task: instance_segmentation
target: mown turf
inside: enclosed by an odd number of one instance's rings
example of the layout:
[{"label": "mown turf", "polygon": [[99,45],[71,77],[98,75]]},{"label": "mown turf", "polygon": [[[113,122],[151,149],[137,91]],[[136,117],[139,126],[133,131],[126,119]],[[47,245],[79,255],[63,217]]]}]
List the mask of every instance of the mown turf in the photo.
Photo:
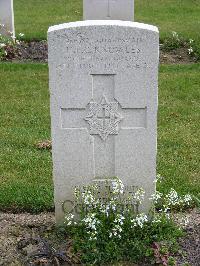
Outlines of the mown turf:
[{"label": "mown turf", "polygon": [[199,119],[200,121],[200,110],[199,106],[200,96],[200,65],[175,66],[162,66],[160,70],[159,95],[158,145],[158,172],[165,177],[159,189],[166,191],[172,187],[176,189],[181,193],[191,192],[200,197],[200,132]]},{"label": "mown turf", "polygon": [[29,211],[49,209],[53,206],[52,199],[51,156],[50,152],[37,150],[34,145],[37,141],[50,138],[49,101],[47,71],[47,65],[33,65],[2,64],[0,67],[0,100],[1,98],[0,110],[1,117],[0,130],[0,209],[9,208],[20,210],[25,210]]},{"label": "mown turf", "polygon": [[[137,21],[157,25],[161,32],[161,38],[164,38],[170,31],[176,31],[187,38],[192,38],[200,41],[200,7],[199,0],[152,0],[154,1],[146,0],[135,0],[135,21]],[[25,39],[46,39],[46,33],[49,26],[66,22],[73,21],[82,20],[82,4],[83,0],[27,0],[15,0],[14,2],[16,29],[18,34],[20,32],[25,33]]]},{"label": "mown turf", "polygon": [[[1,101],[0,110],[1,117],[0,132],[0,210],[10,209],[32,211],[51,210],[53,205],[51,152],[38,150],[35,146],[35,142],[50,138],[49,100],[48,87],[48,72],[47,65],[33,64],[0,64],[0,97]],[[158,172],[165,177],[158,189],[168,191],[172,186],[180,193],[190,192],[199,197],[200,185],[199,175],[200,171],[199,167],[200,149],[199,141],[200,137],[199,128],[200,109],[199,111],[200,90],[199,86],[200,82],[200,64],[195,65],[179,66],[162,66],[160,70],[159,99],[158,153]]]}]

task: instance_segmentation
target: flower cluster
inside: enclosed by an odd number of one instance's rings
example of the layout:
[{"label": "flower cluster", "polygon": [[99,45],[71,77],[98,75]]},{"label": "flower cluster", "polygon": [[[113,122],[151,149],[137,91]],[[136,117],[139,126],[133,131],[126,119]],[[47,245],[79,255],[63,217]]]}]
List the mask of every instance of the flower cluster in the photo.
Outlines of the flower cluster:
[{"label": "flower cluster", "polygon": [[134,193],[133,198],[138,204],[141,204],[143,202],[144,198],[145,192],[143,188],[140,188]]},{"label": "flower cluster", "polygon": [[[107,196],[102,202],[100,196],[102,192],[102,187],[98,186],[87,186],[82,189],[76,189],[75,196],[81,207],[79,215],[68,214],[65,218],[65,224],[67,228],[67,232],[71,234],[73,241],[73,249],[81,254],[83,259],[86,264],[91,264],[96,260],[99,266],[105,258],[105,262],[123,259],[123,254],[135,254],[132,258],[138,258],[138,253],[142,257],[146,251],[147,245],[151,249],[153,241],[160,241],[160,239],[170,237],[169,231],[176,238],[180,232],[179,227],[176,232],[172,223],[172,218],[169,212],[179,204],[190,206],[192,198],[189,194],[181,197],[173,188],[167,195],[157,192],[151,196],[151,203],[161,204],[160,212],[155,212],[155,208],[149,214],[145,213],[140,213],[138,208],[134,210],[130,208],[126,205],[122,207],[121,199],[126,195],[126,190],[121,180],[117,179],[111,182],[111,186],[105,184],[105,189],[108,189],[107,193],[102,195]],[[126,202],[140,205],[144,197],[145,192],[141,187],[132,193]],[[185,227],[187,220],[185,219],[181,221]]]},{"label": "flower cluster", "polygon": [[173,31],[172,32],[172,36],[175,40],[179,41],[179,36],[177,32]]},{"label": "flower cluster", "polygon": [[144,225],[147,221],[148,223],[148,218],[146,214],[142,213],[143,214],[138,214],[135,218],[131,219],[132,227],[131,225],[132,229],[134,227],[140,226],[138,227],[143,228]]},{"label": "flower cluster", "polygon": [[121,180],[117,178],[116,180],[112,181],[111,185],[112,183],[112,190],[113,194],[123,194],[124,192],[124,185]]},{"label": "flower cluster", "polygon": [[163,194],[158,191],[157,191],[153,194],[152,195],[150,198],[150,200],[151,200],[155,203],[153,204],[157,204],[160,199],[162,199],[163,195]]},{"label": "flower cluster", "polygon": [[2,24],[0,24],[0,28],[4,30],[2,31],[6,34],[0,34],[0,60],[4,59],[8,59],[13,57],[17,50],[16,45],[18,45],[21,43],[21,39],[24,35],[23,33],[19,33],[16,39],[12,32],[6,30],[4,25]]},{"label": "flower cluster", "polygon": [[69,226],[74,225],[76,225],[77,224],[74,219],[74,215],[70,213],[71,214],[66,215],[65,218],[65,223],[64,221],[65,225]]},{"label": "flower cluster", "polygon": [[97,227],[100,223],[100,222],[97,218],[95,213],[88,213],[86,217],[81,220],[82,224],[87,227],[85,228],[90,230],[88,231],[86,231],[90,236],[89,240],[96,240],[97,238]]},{"label": "flower cluster", "polygon": [[193,200],[191,195],[189,194],[187,194],[183,196],[178,195],[177,191],[175,191],[172,187],[168,194],[164,195],[165,194],[161,193],[158,191],[150,197],[150,199],[159,210],[159,211],[164,213],[168,213],[173,210],[179,210],[188,208],[192,206],[193,204]]},{"label": "flower cluster", "polygon": [[87,206],[92,206],[90,205],[95,204],[96,201],[93,195],[92,194],[92,193],[89,189],[88,191],[84,191],[82,194],[83,203]]},{"label": "flower cluster", "polygon": [[121,234],[123,230],[123,226],[125,218],[123,215],[119,214],[117,214],[113,223],[113,226],[109,235],[109,238],[115,237],[119,237],[117,238],[121,239]]},{"label": "flower cluster", "polygon": [[192,45],[193,47],[194,40],[193,39],[189,39],[189,46],[188,51],[189,55],[192,55],[194,51]]}]

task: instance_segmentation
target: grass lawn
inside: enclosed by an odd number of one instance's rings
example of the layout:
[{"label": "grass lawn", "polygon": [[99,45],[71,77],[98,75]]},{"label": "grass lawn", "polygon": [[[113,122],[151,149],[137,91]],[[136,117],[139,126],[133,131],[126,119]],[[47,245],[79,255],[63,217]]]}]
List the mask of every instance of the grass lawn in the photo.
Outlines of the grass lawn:
[{"label": "grass lawn", "polygon": [[[161,32],[161,38],[171,31],[176,31],[187,38],[192,38],[200,41],[200,7],[199,0],[155,0],[151,1],[147,0],[135,0],[135,21],[137,21],[157,25]],[[71,21],[82,20],[82,0],[28,0],[15,0],[14,3],[15,17],[15,21],[17,33],[24,33],[26,39],[46,39],[46,33],[49,26]]]},{"label": "grass lawn", "polygon": [[[0,133],[0,210],[11,209],[31,211],[51,210],[53,205],[52,178],[51,174],[52,170],[51,153],[45,150],[39,150],[33,145],[38,141],[50,138],[49,98],[48,89],[48,72],[47,65],[37,64],[0,64],[0,96],[1,100],[0,111],[1,116]],[[199,162],[200,155],[199,138],[199,119],[200,115],[199,108],[200,91],[199,87],[200,81],[200,64],[195,65],[179,66],[162,66],[160,70],[159,120],[158,155],[158,172],[165,177],[159,189],[163,191],[168,191],[172,186],[180,193],[190,192],[200,197]]]}]

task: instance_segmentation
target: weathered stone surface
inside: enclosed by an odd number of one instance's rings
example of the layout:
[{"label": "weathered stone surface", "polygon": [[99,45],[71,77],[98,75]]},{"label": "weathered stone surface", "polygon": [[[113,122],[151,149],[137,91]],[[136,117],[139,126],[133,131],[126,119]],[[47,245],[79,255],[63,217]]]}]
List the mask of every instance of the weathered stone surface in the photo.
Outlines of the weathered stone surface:
[{"label": "weathered stone surface", "polygon": [[133,185],[145,188],[146,198],[144,208],[148,209],[150,205],[148,199],[155,189],[156,163],[157,105],[157,87],[159,52],[159,35],[156,27],[139,23],[118,21],[84,21],[64,24],[50,27],[48,34],[49,56],[49,74],[50,80],[53,159],[53,171],[55,190],[56,221],[61,221],[63,217],[62,204],[65,200],[73,200],[73,187],[91,183],[95,178],[102,179],[111,178],[117,175],[128,187]]},{"label": "weathered stone surface", "polygon": [[83,0],[83,19],[86,20],[119,20],[130,21],[134,21],[134,0]]},{"label": "weathered stone surface", "polygon": [[14,21],[13,3],[13,0],[0,0],[0,24],[2,24],[5,26],[0,26],[0,32],[1,34],[11,36],[12,34],[13,38],[15,36]]}]

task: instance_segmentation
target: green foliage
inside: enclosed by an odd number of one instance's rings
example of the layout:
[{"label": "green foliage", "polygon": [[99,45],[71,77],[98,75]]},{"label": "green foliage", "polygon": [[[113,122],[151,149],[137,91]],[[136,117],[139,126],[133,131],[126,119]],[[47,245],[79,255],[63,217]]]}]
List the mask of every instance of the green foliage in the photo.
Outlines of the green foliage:
[{"label": "green foliage", "polygon": [[[68,214],[65,221],[67,234],[71,234],[73,241],[73,248],[75,253],[80,255],[81,261],[89,265],[101,265],[105,263],[113,263],[119,261],[125,261],[138,262],[145,259],[167,261],[174,261],[170,257],[170,252],[175,252],[178,246],[177,241],[178,237],[182,236],[183,232],[173,222],[168,213],[161,211],[155,215],[151,212],[148,216],[142,213],[139,213],[132,208],[135,205],[141,204],[143,196],[143,192],[139,190],[132,195],[126,198],[126,205],[122,208],[121,200],[124,194],[122,183],[118,178],[111,183],[107,192],[107,200],[102,200],[98,197],[99,193],[94,193],[94,186],[89,186],[82,191],[76,192],[75,195],[80,210],[78,222],[75,218],[73,214]],[[131,201],[133,205],[127,203]],[[98,187],[95,188],[98,192]]]},{"label": "green foliage", "polygon": [[185,47],[186,46],[186,42],[184,38],[181,36],[179,36],[177,32],[173,31],[172,30],[171,34],[170,34],[164,39],[162,44],[161,46],[162,50],[169,51],[182,47]]},{"label": "green foliage", "polygon": [[[16,37],[18,38],[13,37],[10,32],[6,32],[6,30],[4,30],[4,33],[7,33],[7,35],[3,34],[5,35],[0,34],[0,61],[7,60],[14,58],[18,51],[17,45],[20,44],[21,37],[22,37],[25,35],[21,33]],[[0,23],[0,27],[2,26]]]},{"label": "green foliage", "polygon": [[16,46],[15,42],[11,37],[7,37],[0,34],[0,61],[6,59],[8,55],[8,53],[10,54],[14,52]]},{"label": "green foliage", "polygon": [[188,49],[189,55],[195,59],[197,61],[199,61],[200,59],[200,42],[198,42],[195,40],[190,39],[188,42],[188,47],[189,47]]},{"label": "green foliage", "polygon": [[172,31],[171,34],[167,35],[165,39],[164,37],[162,44],[161,45],[161,49],[165,51],[170,51],[183,47],[187,49],[189,55],[197,61],[200,60],[200,43],[195,40],[191,39],[185,38],[176,32]]}]

